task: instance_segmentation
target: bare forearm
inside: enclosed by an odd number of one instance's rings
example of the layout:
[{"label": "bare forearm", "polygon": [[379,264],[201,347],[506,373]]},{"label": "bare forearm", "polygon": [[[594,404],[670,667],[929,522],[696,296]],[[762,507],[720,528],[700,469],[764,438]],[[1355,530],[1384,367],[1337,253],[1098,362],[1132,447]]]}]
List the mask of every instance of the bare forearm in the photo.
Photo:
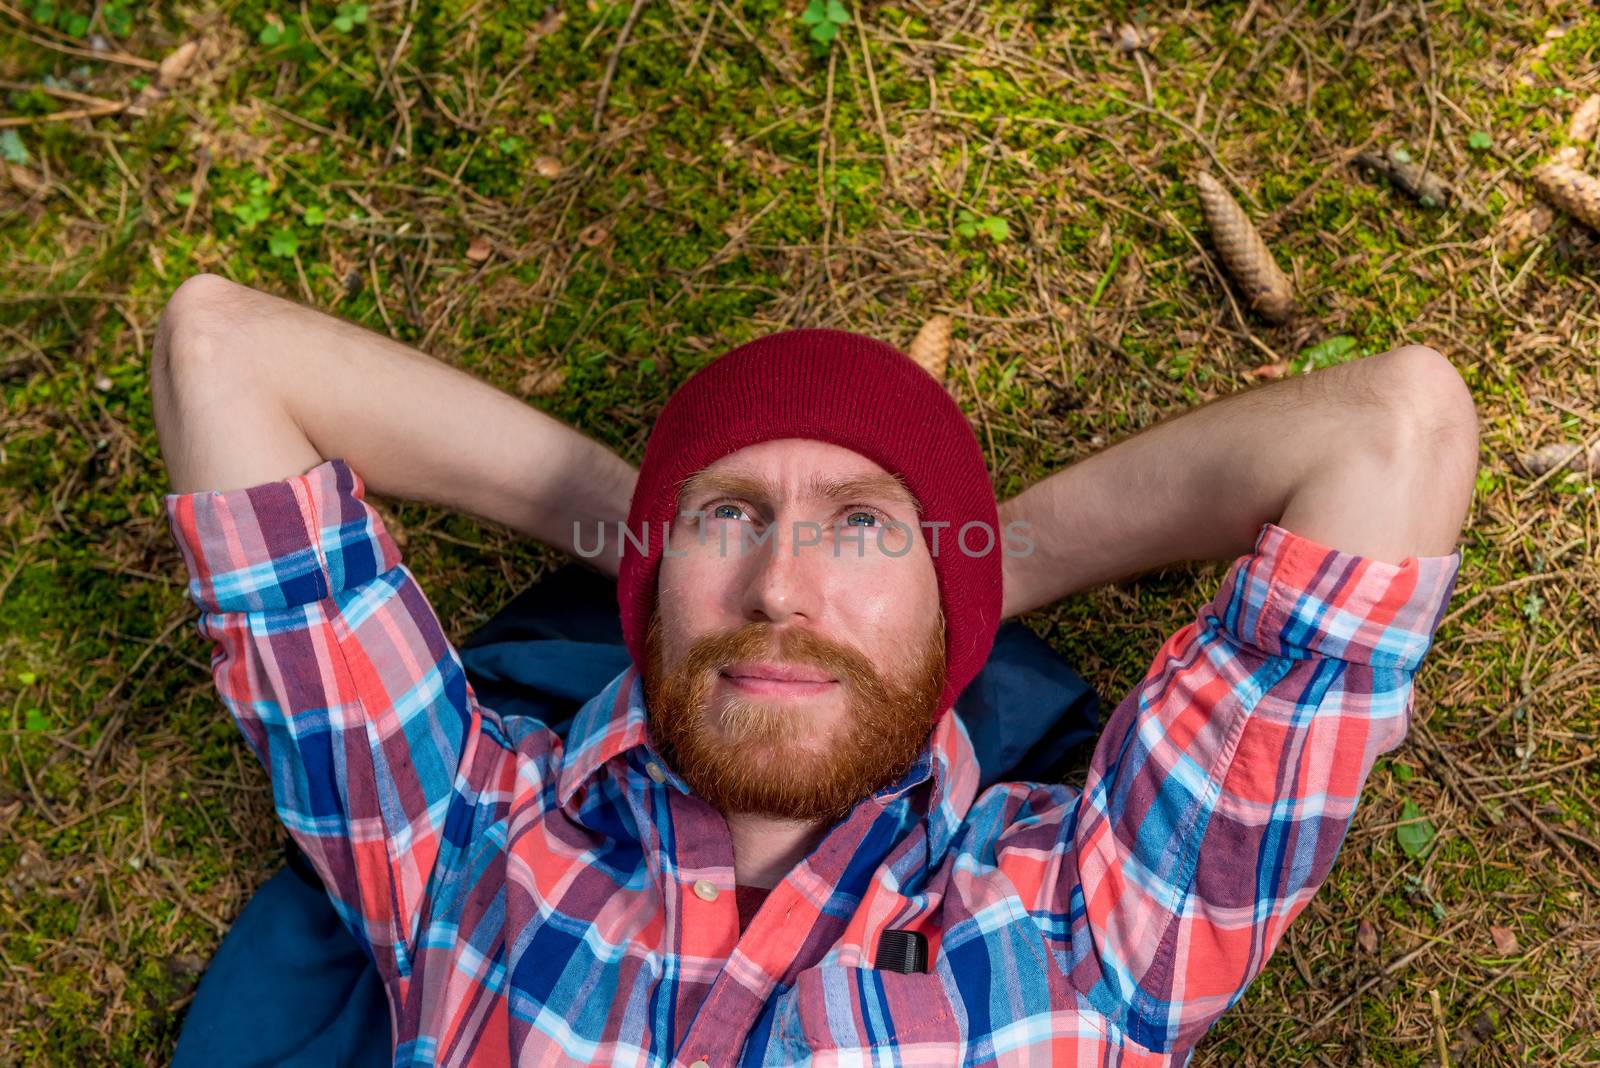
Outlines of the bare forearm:
[{"label": "bare forearm", "polygon": [[1101,583],[1180,561],[1231,558],[1249,551],[1262,524],[1271,521],[1325,545],[1390,561],[1452,552],[1472,491],[1476,458],[1476,432],[1466,388],[1436,353],[1403,349],[1235,395],[1161,423],[1041,481],[1001,506],[1001,521],[1025,520],[1035,546],[1031,555],[1006,559],[1005,615],[1023,612]]},{"label": "bare forearm", "polygon": [[[175,492],[237,488],[301,473],[328,458],[345,458],[375,492],[388,496],[438,503],[495,521],[570,552],[575,523],[582,523],[592,545],[594,523],[624,519],[636,472],[616,454],[559,421],[463,372],[387,338],[302,306],[216,279],[206,279],[185,297],[181,290],[164,316],[152,382],[158,425]],[[617,562],[608,554],[590,563],[614,575]]]}]

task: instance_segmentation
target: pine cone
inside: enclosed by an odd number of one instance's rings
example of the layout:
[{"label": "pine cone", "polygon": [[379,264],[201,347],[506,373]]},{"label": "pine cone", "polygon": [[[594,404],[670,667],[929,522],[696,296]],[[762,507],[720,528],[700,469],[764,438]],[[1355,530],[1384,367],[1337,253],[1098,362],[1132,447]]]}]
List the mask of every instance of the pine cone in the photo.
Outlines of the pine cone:
[{"label": "pine cone", "polygon": [[1219,256],[1254,310],[1270,323],[1283,323],[1295,313],[1292,284],[1276,263],[1259,233],[1239,205],[1217,180],[1208,173],[1200,172],[1196,179],[1203,213]]},{"label": "pine cone", "polygon": [[1539,477],[1554,469],[1559,468],[1591,477],[1600,471],[1600,444],[1587,454],[1579,444],[1559,443],[1544,446],[1516,458],[1516,464],[1522,473],[1530,477]]},{"label": "pine cone", "polygon": [[1583,101],[1570,117],[1567,132],[1567,144],[1552,154],[1552,161],[1580,169],[1600,127],[1600,94],[1592,94]]},{"label": "pine cone", "polygon": [[917,333],[908,350],[908,355],[941,383],[944,379],[949,353],[953,321],[949,316],[940,314],[929,318]]},{"label": "pine cone", "polygon": [[1536,168],[1532,175],[1533,182],[1540,195],[1551,204],[1572,216],[1592,229],[1600,231],[1600,180],[1564,163],[1552,161]]},{"label": "pine cone", "polygon": [[1597,133],[1600,129],[1600,94],[1590,94],[1574,112],[1569,121],[1568,136],[1571,141],[1582,144],[1586,146],[1595,139]]},{"label": "pine cone", "polygon": [[1397,146],[1391,148],[1385,156],[1378,156],[1371,153],[1361,153],[1356,158],[1357,162],[1384,176],[1426,207],[1443,207],[1452,200],[1453,192],[1451,185],[1413,160]]}]

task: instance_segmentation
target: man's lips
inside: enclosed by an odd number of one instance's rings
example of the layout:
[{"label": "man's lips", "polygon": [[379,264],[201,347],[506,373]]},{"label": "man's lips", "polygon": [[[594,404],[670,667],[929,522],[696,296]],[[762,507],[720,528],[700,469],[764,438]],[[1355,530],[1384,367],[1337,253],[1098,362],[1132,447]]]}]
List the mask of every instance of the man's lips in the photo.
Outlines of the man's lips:
[{"label": "man's lips", "polygon": [[736,688],[748,693],[776,696],[803,696],[821,693],[837,683],[837,679],[826,672],[813,667],[769,662],[736,662],[723,668],[719,674]]}]

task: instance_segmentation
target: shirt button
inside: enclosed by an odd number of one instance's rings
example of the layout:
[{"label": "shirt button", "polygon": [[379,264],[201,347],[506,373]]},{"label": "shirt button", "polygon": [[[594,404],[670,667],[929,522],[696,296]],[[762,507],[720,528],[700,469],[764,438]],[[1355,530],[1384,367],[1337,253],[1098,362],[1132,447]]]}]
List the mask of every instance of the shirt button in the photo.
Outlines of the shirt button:
[{"label": "shirt button", "polygon": [[709,1063],[703,1059],[699,1059],[691,1063],[690,1068],[710,1068]]},{"label": "shirt button", "polygon": [[704,879],[698,879],[693,885],[693,891],[697,896],[706,901],[714,901],[718,895],[718,889],[710,882]]},{"label": "shirt button", "polygon": [[646,764],[646,773],[655,783],[660,784],[664,783],[666,778],[665,772],[658,763],[651,761]]}]

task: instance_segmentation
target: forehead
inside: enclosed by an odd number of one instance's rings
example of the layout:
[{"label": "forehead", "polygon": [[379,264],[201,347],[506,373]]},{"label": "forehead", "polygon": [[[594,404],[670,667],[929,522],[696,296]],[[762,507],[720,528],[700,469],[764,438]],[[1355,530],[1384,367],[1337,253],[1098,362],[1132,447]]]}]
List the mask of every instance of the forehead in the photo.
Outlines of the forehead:
[{"label": "forehead", "polygon": [[759,443],[732,453],[686,478],[680,485],[680,502],[698,493],[737,489],[776,499],[847,496],[870,497],[916,509],[917,501],[899,478],[874,461],[854,451],[835,444],[807,439],[788,438]]}]

